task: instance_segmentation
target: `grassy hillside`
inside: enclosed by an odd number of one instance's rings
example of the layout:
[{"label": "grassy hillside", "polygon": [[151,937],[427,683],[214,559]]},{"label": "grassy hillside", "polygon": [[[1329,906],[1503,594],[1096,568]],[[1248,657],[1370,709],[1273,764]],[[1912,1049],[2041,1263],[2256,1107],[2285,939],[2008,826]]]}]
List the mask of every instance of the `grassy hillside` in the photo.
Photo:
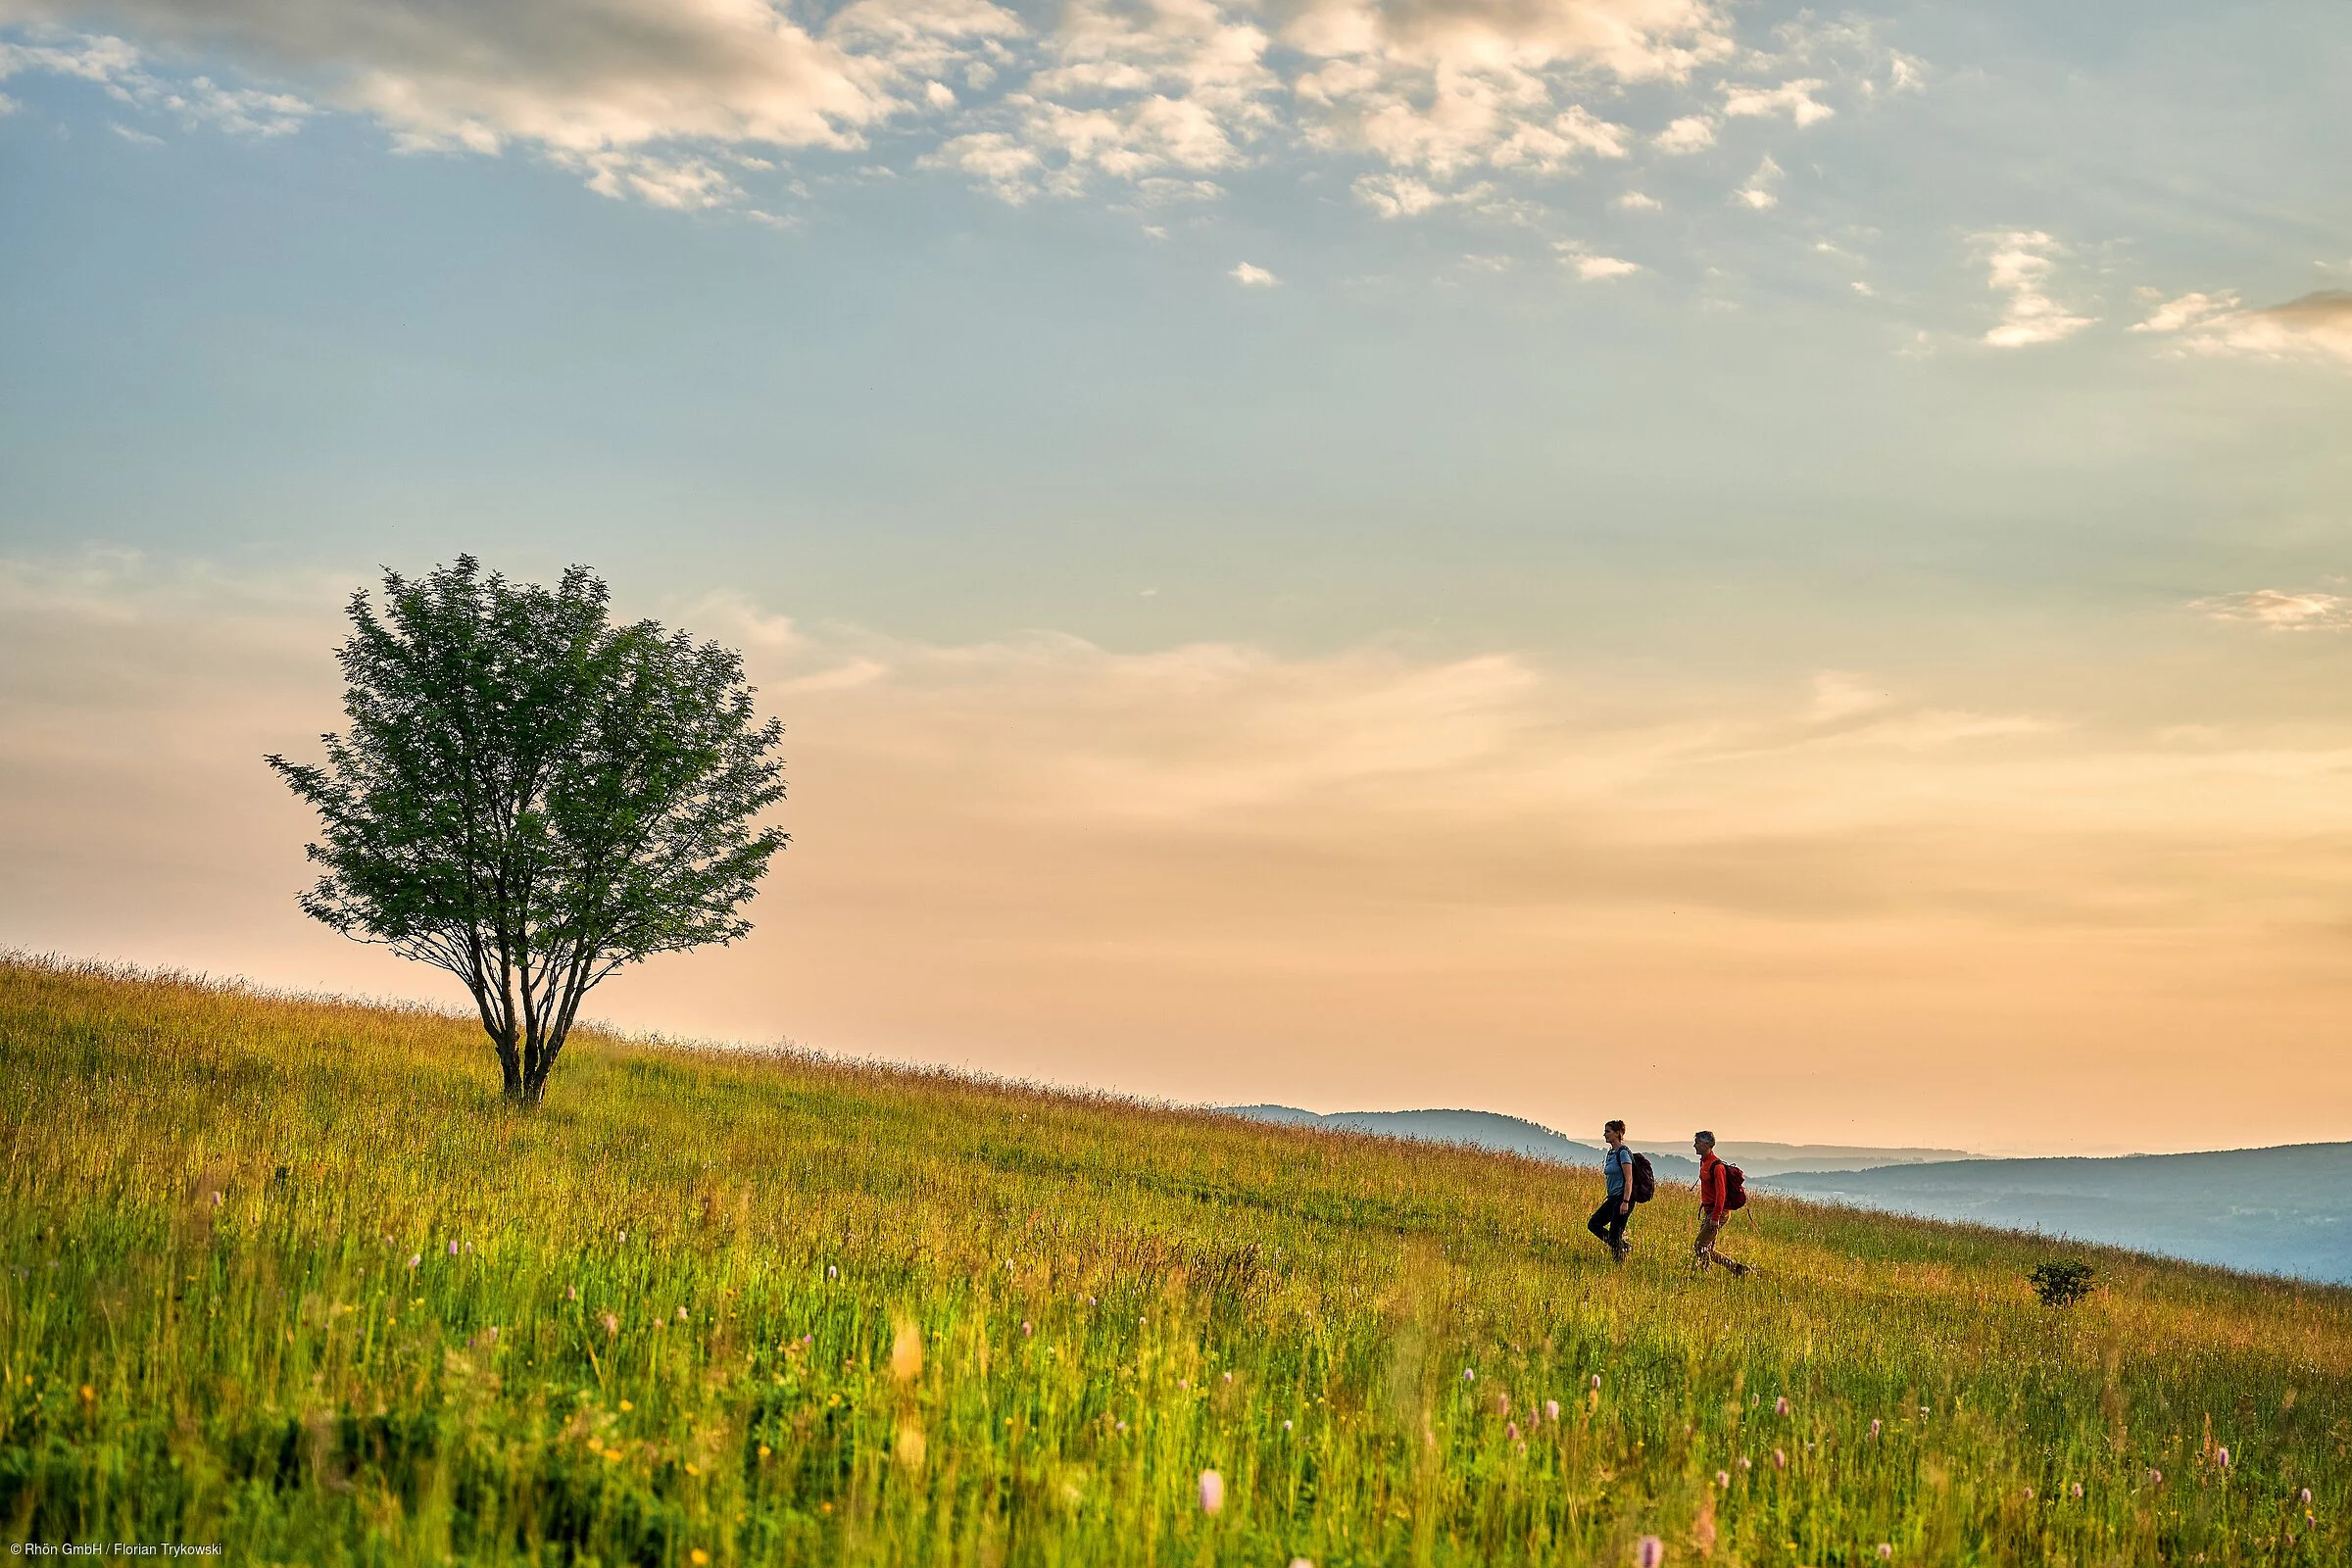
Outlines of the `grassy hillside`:
[{"label": "grassy hillside", "polygon": [[[2038,1306],[2021,1278],[2048,1250],[2025,1239],[1765,1199],[1730,1239],[1761,1271],[1744,1283],[1686,1271],[1687,1190],[1641,1214],[1635,1262],[1617,1271],[1581,1231],[1593,1174],[1492,1153],[1321,1134],[933,1077],[582,1040],[535,1116],[503,1109],[478,1031],[437,1015],[281,1000],[20,962],[0,964],[0,1100],[9,1149],[0,1321],[0,1509],[12,1539],[220,1542],[232,1562],[1058,1563],[1625,1563],[1649,1533],[1681,1563],[2343,1563],[2352,1411],[2352,1295],[2094,1251],[2106,1289],[2070,1312]],[[1200,1508],[1202,1470],[1222,1478],[1222,1512]]]}]

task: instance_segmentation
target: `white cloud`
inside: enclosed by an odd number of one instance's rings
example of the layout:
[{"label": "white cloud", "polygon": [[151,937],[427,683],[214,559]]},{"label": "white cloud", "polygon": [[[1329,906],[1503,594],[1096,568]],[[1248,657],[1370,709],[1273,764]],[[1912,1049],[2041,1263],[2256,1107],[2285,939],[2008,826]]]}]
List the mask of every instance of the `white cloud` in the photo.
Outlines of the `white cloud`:
[{"label": "white cloud", "polygon": [[2155,333],[2180,333],[2180,347],[2192,353],[2274,360],[2307,359],[2352,366],[2352,291],[2323,289],[2276,306],[2242,310],[2234,293],[2215,296],[2191,294],[2164,304],[2132,330]]},{"label": "white cloud", "polygon": [[2128,328],[2134,333],[2172,333],[2204,320],[2213,316],[2235,309],[2239,302],[2235,294],[2209,295],[2201,293],[2188,293],[2160,305],[2147,318]]},{"label": "white cloud", "polygon": [[1985,332],[1983,341],[1993,347],[2012,348],[2058,342],[2094,323],[2097,318],[2074,314],[2047,292],[2056,256],[2064,250],[2046,231],[2004,231],[1979,236],[1988,269],[1987,289],[2009,295],[1999,322]]},{"label": "white cloud", "polygon": [[[0,46],[0,76],[29,69],[82,76],[146,109],[260,134],[284,134],[326,104],[374,118],[403,151],[527,152],[574,172],[601,192],[681,209],[753,205],[760,173],[791,152],[858,154],[861,168],[952,172],[1008,203],[1167,180],[1148,201],[1216,193],[1211,177],[1303,151],[1372,159],[1356,197],[1386,218],[1471,203],[1483,180],[1554,178],[1595,162],[1630,159],[1645,139],[1603,112],[1627,84],[1644,84],[1681,115],[1646,143],[1661,153],[1691,153],[1713,144],[1720,116],[1784,117],[1801,126],[1831,114],[1834,90],[1853,87],[1859,47],[1826,28],[1788,33],[1778,53],[1740,49],[1721,0],[1071,0],[1038,23],[988,0],[0,0],[0,23],[39,34]],[[252,81],[170,76],[149,50],[236,61]],[[74,36],[57,28],[102,15],[128,28],[123,37]],[[1720,72],[1771,73],[1780,85],[1723,84]]]},{"label": "white cloud", "polygon": [[2317,591],[2292,592],[2274,589],[2260,589],[2193,601],[2189,607],[2217,619],[2251,623],[2278,631],[2339,630],[2352,628],[2352,598]]},{"label": "white cloud", "polygon": [[1782,167],[1768,154],[1747,180],[1734,194],[1733,199],[1736,203],[1757,211],[1768,210],[1778,204],[1777,187],[1785,175]]},{"label": "white cloud", "polygon": [[1814,95],[1828,84],[1818,77],[1789,81],[1774,89],[1726,84],[1723,112],[1728,118],[1766,117],[1788,114],[1800,128],[1835,116],[1833,108],[1818,101]]},{"label": "white cloud", "polygon": [[1657,199],[1639,190],[1628,190],[1615,197],[1611,205],[1621,210],[1632,211],[1654,212],[1663,210],[1664,204]]},{"label": "white cloud", "polygon": [[1713,145],[1716,139],[1715,122],[1705,115],[1692,115],[1676,119],[1652,138],[1652,145],[1662,152],[1670,154],[1686,154],[1697,152]]},{"label": "white cloud", "polygon": [[1561,263],[1574,269],[1581,280],[1591,282],[1618,278],[1644,270],[1640,264],[1628,260],[1592,253],[1579,242],[1561,242],[1554,247],[1561,253]]},{"label": "white cloud", "polygon": [[1232,269],[1228,274],[1244,287],[1263,288],[1277,286],[1280,280],[1268,270],[1244,262]]}]

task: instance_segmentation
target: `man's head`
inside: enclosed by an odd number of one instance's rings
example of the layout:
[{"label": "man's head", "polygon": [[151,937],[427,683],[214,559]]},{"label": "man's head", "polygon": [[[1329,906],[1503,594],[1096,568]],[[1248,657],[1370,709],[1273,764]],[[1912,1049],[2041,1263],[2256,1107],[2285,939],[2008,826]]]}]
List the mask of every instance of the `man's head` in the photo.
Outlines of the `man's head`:
[{"label": "man's head", "polygon": [[1613,1142],[1622,1140],[1626,1131],[1626,1123],[1621,1119],[1611,1119],[1604,1124],[1604,1137]]},{"label": "man's head", "polygon": [[1702,1153],[1712,1151],[1716,1142],[1715,1136],[1709,1131],[1701,1130],[1694,1135],[1694,1147]]}]

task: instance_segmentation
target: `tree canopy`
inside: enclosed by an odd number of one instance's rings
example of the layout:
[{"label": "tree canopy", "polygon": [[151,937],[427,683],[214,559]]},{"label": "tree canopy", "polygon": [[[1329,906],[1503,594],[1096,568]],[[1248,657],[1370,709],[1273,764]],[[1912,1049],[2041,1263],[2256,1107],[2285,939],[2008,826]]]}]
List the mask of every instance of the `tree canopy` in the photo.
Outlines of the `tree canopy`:
[{"label": "tree canopy", "polygon": [[353,631],[336,653],[346,681],[347,731],[323,735],[324,764],[266,760],[321,818],[320,838],[307,852],[324,872],[299,902],[305,912],[347,935],[449,971],[467,985],[499,1058],[509,1098],[537,1104],[586,994],[621,966],[656,954],[737,940],[752,928],[741,911],[788,835],[756,819],[785,795],[778,720],[759,720],[739,654],[650,622],[612,623],[607,585],[584,566],[569,567],[555,588],[513,582],[465,556],[417,580],[384,573],[380,609],[359,590],[347,606]]}]

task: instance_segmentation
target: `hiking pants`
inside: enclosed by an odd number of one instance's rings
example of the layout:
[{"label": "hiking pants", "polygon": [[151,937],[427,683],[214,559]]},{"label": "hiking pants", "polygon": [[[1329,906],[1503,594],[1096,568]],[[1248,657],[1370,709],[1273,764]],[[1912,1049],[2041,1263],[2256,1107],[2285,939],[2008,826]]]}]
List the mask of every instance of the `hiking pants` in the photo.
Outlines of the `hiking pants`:
[{"label": "hiking pants", "polygon": [[1702,1208],[1701,1223],[1694,1246],[1694,1255],[1699,1266],[1703,1269],[1711,1264],[1720,1264],[1737,1276],[1746,1274],[1745,1265],[1717,1251],[1714,1245],[1725,1221]]},{"label": "hiking pants", "polygon": [[1588,1222],[1590,1232],[1615,1251],[1623,1246],[1625,1234],[1631,1211],[1620,1211],[1620,1197],[1606,1197],[1600,1206],[1594,1210]]}]

